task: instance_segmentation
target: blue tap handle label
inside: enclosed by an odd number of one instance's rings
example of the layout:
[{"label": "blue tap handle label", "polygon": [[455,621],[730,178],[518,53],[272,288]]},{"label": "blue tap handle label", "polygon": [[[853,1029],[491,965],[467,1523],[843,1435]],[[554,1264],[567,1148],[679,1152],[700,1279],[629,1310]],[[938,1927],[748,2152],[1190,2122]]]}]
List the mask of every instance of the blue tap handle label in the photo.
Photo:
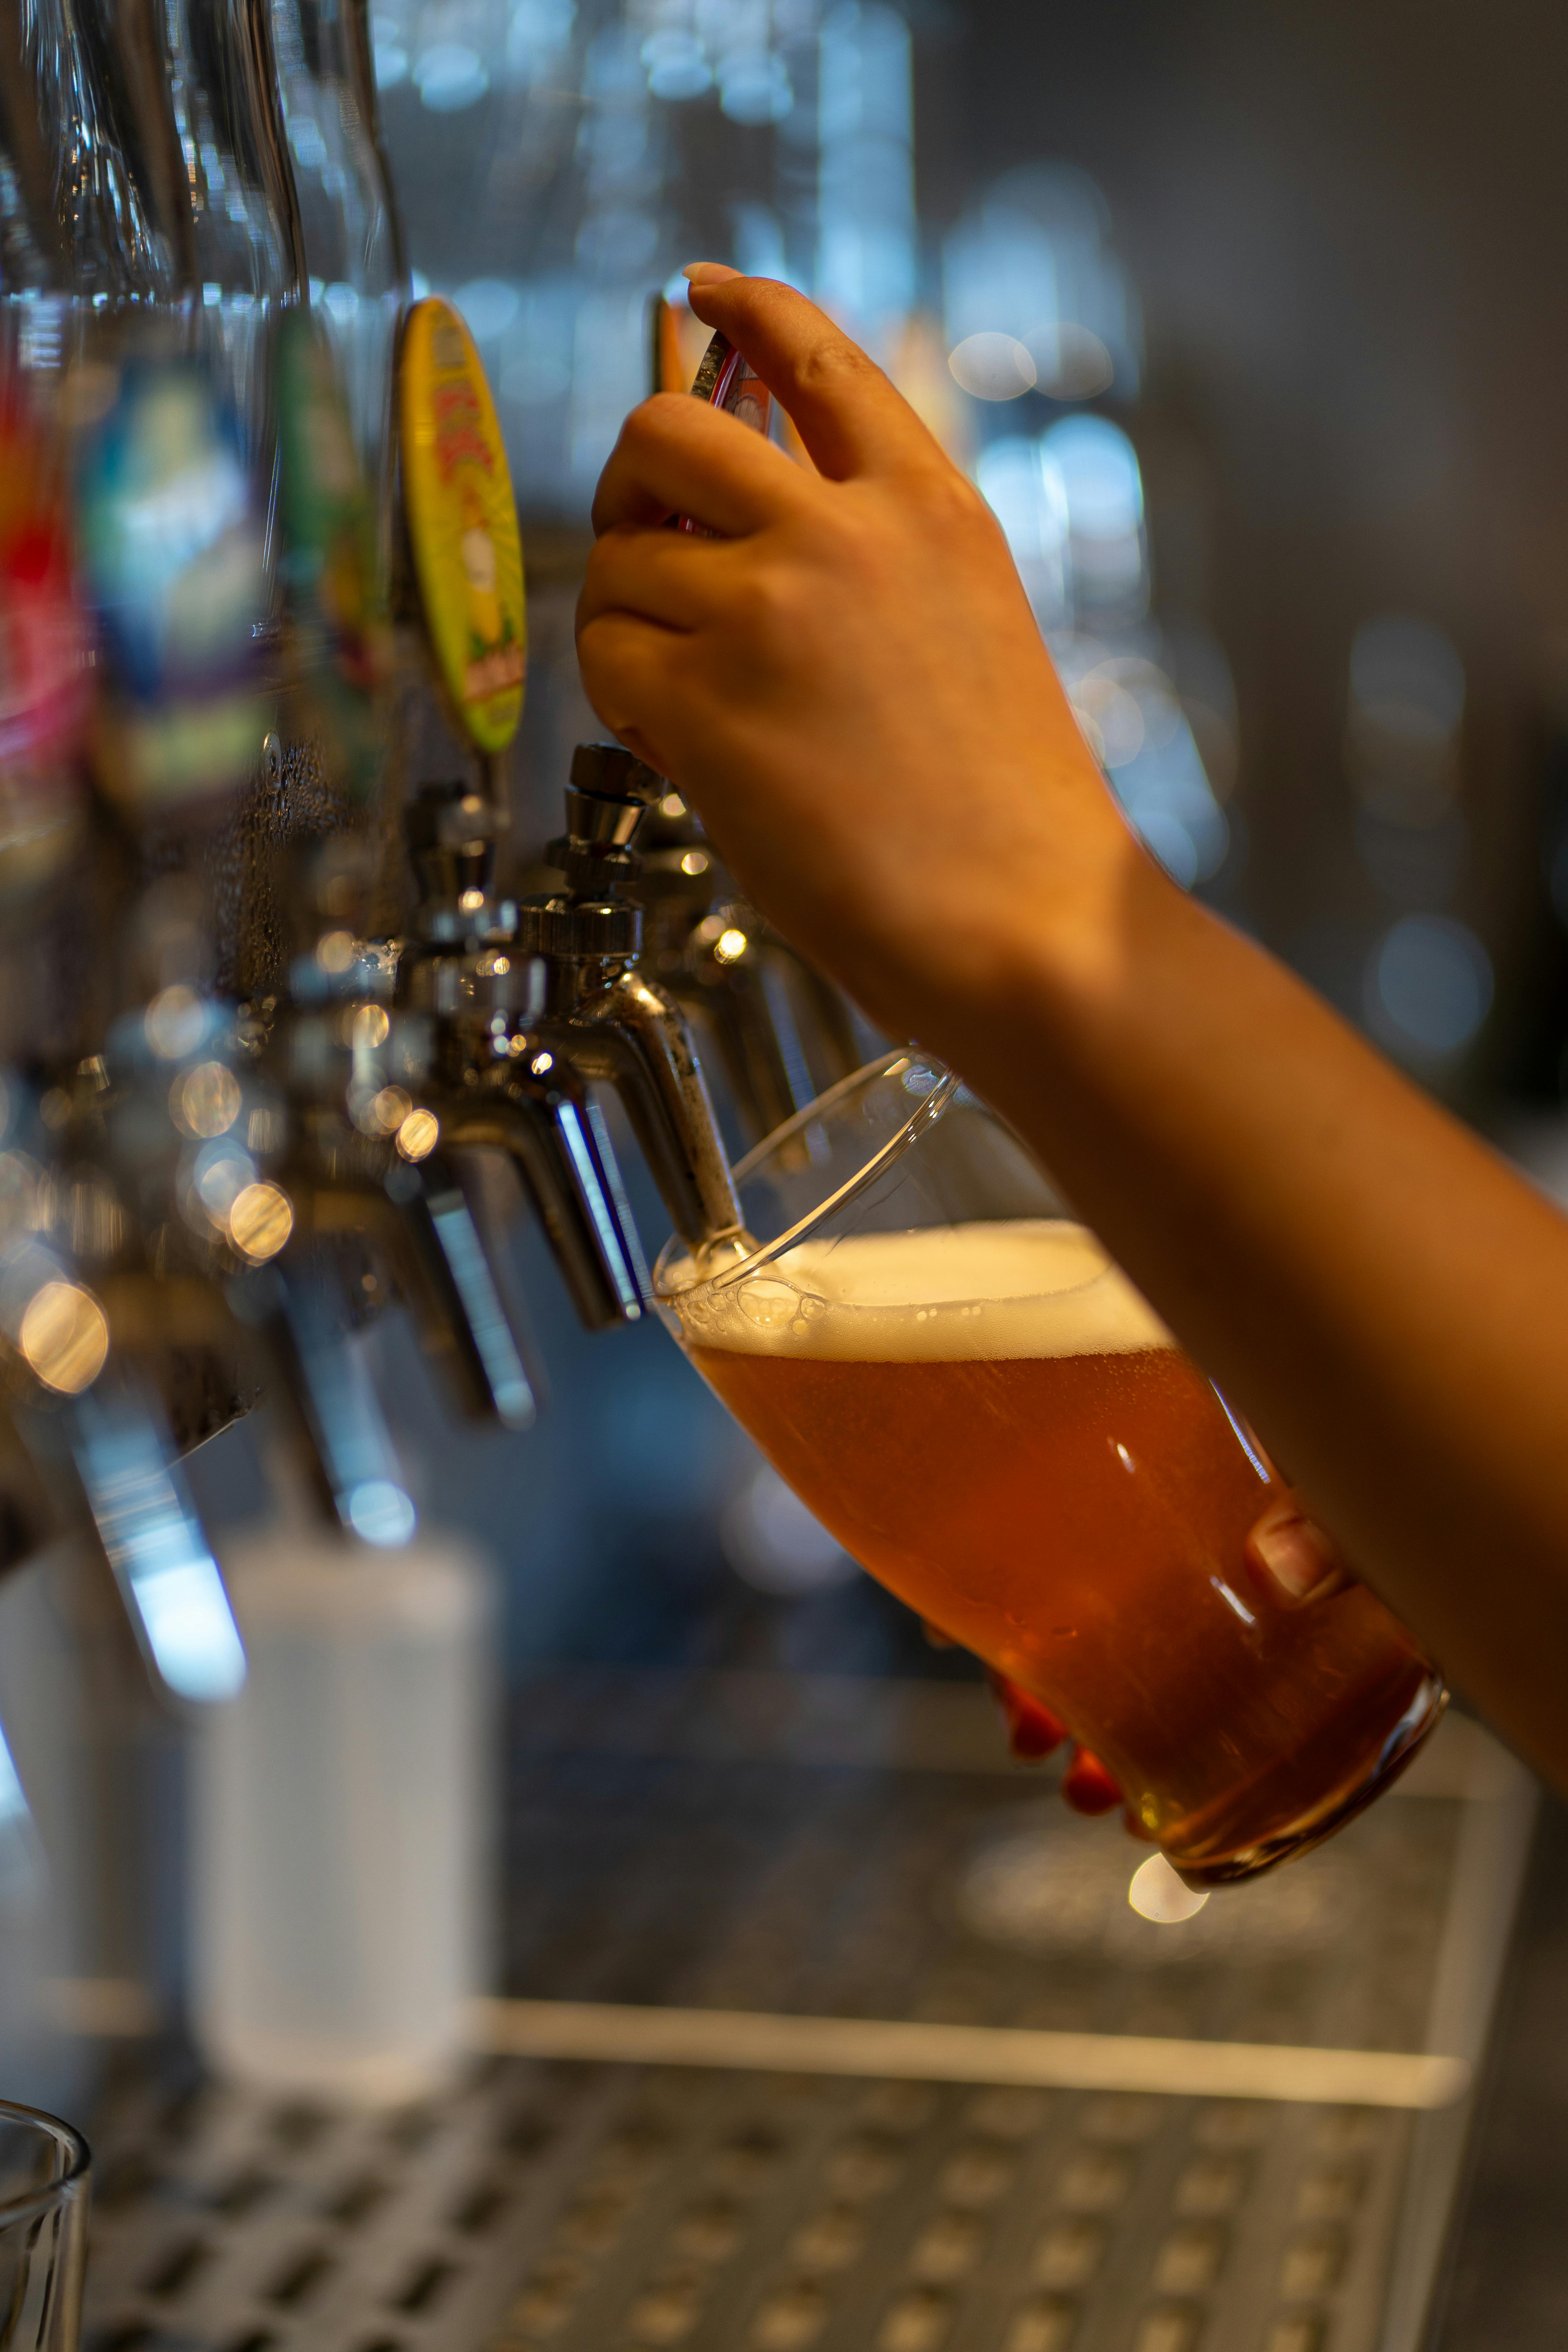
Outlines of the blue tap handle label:
[{"label": "blue tap handle label", "polygon": [[128,811],[143,816],[189,809],[230,793],[255,774],[266,730],[259,668],[260,631],[268,605],[261,516],[235,424],[198,365],[179,362],[126,366],[107,412],[83,447],[78,483],[79,532],[85,592],[97,628],[103,684],[95,731],[95,765],[101,790]]}]

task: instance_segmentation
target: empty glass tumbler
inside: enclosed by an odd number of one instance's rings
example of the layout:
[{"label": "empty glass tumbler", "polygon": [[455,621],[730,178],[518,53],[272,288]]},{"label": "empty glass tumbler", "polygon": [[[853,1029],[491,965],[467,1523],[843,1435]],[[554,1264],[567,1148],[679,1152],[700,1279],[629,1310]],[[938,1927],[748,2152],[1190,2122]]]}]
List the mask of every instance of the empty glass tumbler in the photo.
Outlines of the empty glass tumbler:
[{"label": "empty glass tumbler", "polygon": [[69,2126],[37,2110],[0,2102],[0,2352],[79,2352],[90,2158],[85,2140]]}]

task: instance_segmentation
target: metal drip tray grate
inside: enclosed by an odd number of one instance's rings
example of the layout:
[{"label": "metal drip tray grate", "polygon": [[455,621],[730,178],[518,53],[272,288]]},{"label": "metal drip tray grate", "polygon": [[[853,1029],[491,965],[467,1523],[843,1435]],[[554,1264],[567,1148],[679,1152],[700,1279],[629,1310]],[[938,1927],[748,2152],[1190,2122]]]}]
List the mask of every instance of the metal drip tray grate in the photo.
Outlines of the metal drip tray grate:
[{"label": "metal drip tray grate", "polygon": [[[521,1708],[510,1817],[510,1988],[530,2001],[585,2003],[582,2063],[492,2057],[441,2104],[387,2119],[279,2110],[210,2084],[175,2099],[143,2083],[104,2116],[89,2315],[95,2352],[629,2351],[663,2345],[706,2352],[1395,2352],[1415,2343],[1462,2143],[1467,2109],[1318,2104],[1310,2049],[1479,2052],[1529,1832],[1529,1784],[1468,1726],[1448,1727],[1407,1786],[1321,1853],[1166,1930],[1136,1919],[1124,1895],[1139,1852],[1107,1824],[1079,1824],[996,1764],[998,1735],[983,1696],[961,1688],[635,1676],[563,1678]],[[1032,2028],[1119,2050],[1121,2037],[1289,2044],[1301,2054],[1298,2098],[1225,2099],[857,2074],[592,2063],[595,2018],[616,2029],[648,2005],[750,2016],[757,2037],[791,2014],[997,2029]]]}]

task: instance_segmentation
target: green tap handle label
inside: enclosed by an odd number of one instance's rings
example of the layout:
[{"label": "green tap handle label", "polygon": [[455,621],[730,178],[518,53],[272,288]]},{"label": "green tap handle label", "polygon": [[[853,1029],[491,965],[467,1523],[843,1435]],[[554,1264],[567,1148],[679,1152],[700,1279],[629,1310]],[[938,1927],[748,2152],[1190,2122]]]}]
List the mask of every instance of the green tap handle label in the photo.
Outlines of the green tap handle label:
[{"label": "green tap handle label", "polygon": [[474,342],[456,309],[437,296],[415,304],[405,324],[398,361],[398,410],[404,501],[410,546],[429,641],[449,701],[471,740],[488,754],[503,751],[516,730],[522,709],[526,662],[526,611],[521,542],[509,468],[494,404]]},{"label": "green tap handle label", "polygon": [[374,518],[331,352],[318,320],[307,311],[289,311],[279,324],[277,356],[282,578],[288,599],[295,680],[307,698],[312,729],[322,740],[330,765],[356,800],[366,798],[377,781],[384,751],[378,704],[391,672],[390,634],[376,576]]}]

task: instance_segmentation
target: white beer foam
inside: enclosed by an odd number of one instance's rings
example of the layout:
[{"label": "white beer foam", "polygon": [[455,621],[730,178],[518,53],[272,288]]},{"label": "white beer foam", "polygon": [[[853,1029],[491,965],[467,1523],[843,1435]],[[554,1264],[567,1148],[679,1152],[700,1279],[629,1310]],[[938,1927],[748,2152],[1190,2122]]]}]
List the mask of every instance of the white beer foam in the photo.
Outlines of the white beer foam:
[{"label": "white beer foam", "polygon": [[1173,1339],[1086,1226],[1066,1220],[1016,1220],[902,1233],[861,1234],[801,1243],[751,1276],[669,1298],[689,1345],[795,1359],[858,1361],[999,1360],[1118,1353],[1173,1347]]}]

